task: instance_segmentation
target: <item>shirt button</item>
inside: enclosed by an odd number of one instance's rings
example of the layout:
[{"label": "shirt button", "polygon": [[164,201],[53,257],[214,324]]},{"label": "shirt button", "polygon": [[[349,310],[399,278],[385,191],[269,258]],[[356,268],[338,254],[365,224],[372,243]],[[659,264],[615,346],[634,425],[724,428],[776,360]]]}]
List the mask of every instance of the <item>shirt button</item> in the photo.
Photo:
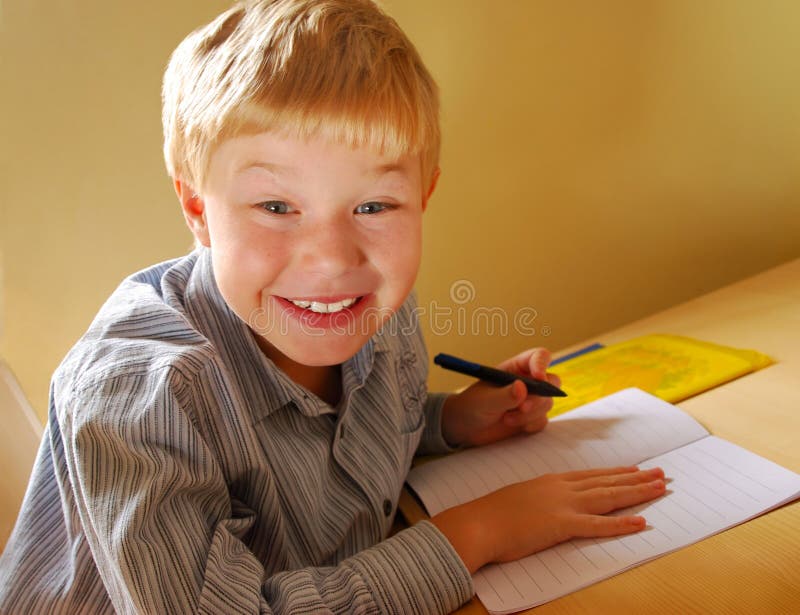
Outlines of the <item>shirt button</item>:
[{"label": "shirt button", "polygon": [[388,499],[383,500],[383,510],[386,517],[388,517],[391,515],[393,508],[392,502]]}]

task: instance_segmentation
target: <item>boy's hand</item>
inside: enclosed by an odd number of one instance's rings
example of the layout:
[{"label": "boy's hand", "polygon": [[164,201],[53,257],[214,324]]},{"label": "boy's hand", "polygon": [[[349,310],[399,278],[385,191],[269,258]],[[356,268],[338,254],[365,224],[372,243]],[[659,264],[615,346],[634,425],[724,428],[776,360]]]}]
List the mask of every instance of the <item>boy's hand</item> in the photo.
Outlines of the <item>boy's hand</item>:
[{"label": "boy's hand", "polygon": [[[442,418],[443,435],[449,444],[471,446],[485,444],[506,438],[520,432],[535,432],[544,428],[547,423],[547,413],[553,405],[552,399],[528,394],[526,386],[519,380],[503,388],[479,381],[457,394],[450,396],[444,404]],[[500,364],[497,368],[520,375],[548,381],[559,387],[560,379],[554,374],[547,374],[546,369],[551,359],[550,351],[541,348],[527,350]]]},{"label": "boy's hand", "polygon": [[598,537],[628,534],[644,529],[645,519],[632,515],[611,516],[606,513],[652,500],[665,494],[664,473],[659,467],[639,472],[637,467],[619,467],[545,475],[535,479],[510,485],[471,502],[444,511],[430,519],[449,540],[472,574],[486,563],[515,560],[575,537]]}]

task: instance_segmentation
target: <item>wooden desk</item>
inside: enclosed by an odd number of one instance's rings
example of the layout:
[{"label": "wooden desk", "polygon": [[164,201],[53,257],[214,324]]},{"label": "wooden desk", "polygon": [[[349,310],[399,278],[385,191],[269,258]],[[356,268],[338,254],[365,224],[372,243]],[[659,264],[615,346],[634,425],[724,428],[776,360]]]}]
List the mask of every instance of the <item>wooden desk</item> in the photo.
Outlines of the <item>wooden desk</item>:
[{"label": "wooden desk", "polygon": [[[771,356],[777,364],[677,404],[715,434],[753,451],[796,472],[800,472],[800,258],[763,273],[579,344],[573,350],[596,341],[607,344],[650,333],[680,334],[735,347],[756,349]],[[800,613],[800,502],[796,502],[746,523],[529,611],[538,615],[573,613],[749,613]],[[462,615],[487,613],[479,601],[475,599],[457,612]]]}]

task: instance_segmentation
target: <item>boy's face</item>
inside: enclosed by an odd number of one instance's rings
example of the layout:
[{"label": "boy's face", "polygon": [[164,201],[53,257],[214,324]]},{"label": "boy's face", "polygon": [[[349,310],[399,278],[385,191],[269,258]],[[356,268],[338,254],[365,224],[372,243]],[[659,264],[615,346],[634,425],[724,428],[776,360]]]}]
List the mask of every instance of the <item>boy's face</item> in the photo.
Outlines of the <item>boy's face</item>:
[{"label": "boy's face", "polygon": [[211,249],[216,282],[229,307],[255,331],[260,347],[276,362],[288,360],[306,366],[336,365],[353,356],[404,301],[414,285],[420,261],[422,213],[433,186],[423,188],[418,157],[407,156],[398,160],[386,158],[370,149],[345,146],[317,138],[304,141],[270,132],[228,139],[217,148],[210,162],[204,193],[192,199],[188,187],[178,185],[186,219],[197,239]]}]

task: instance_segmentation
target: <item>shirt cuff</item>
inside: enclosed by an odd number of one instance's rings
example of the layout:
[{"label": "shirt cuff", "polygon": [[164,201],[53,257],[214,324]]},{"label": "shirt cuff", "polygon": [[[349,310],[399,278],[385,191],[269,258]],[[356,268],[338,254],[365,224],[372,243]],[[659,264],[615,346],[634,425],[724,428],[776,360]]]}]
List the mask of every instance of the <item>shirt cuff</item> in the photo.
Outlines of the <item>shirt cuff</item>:
[{"label": "shirt cuff", "polygon": [[350,564],[358,569],[364,580],[371,588],[374,600],[382,613],[407,613],[444,614],[452,612],[471,599],[474,593],[471,575],[455,550],[443,534],[430,521],[421,521],[412,527],[402,531],[352,559]]},{"label": "shirt cuff", "polygon": [[432,455],[449,453],[459,449],[458,448],[450,446],[445,439],[442,432],[442,413],[444,403],[451,394],[449,393],[428,393],[424,409],[426,420],[420,443],[416,453],[418,455]]}]

